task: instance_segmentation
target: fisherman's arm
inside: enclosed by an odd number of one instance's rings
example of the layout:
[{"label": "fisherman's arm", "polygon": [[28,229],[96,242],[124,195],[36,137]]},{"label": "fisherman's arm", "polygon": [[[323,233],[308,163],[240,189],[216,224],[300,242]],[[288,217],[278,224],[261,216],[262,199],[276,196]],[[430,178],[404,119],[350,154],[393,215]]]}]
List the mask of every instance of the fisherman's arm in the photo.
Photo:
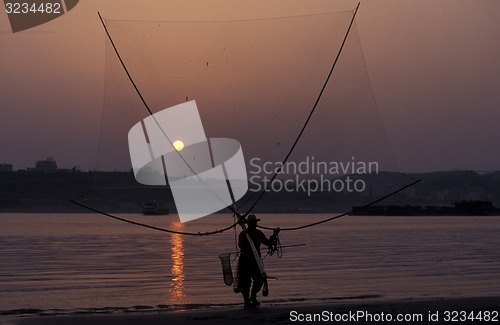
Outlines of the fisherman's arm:
[{"label": "fisherman's arm", "polygon": [[238,246],[241,250],[245,246],[244,241],[248,240],[246,238],[246,231],[241,231],[243,232],[240,232],[238,240]]},{"label": "fisherman's arm", "polygon": [[261,231],[261,243],[269,247],[273,246],[276,241],[279,231],[280,233],[280,228],[275,228],[273,229],[273,233],[269,238],[269,240]]}]

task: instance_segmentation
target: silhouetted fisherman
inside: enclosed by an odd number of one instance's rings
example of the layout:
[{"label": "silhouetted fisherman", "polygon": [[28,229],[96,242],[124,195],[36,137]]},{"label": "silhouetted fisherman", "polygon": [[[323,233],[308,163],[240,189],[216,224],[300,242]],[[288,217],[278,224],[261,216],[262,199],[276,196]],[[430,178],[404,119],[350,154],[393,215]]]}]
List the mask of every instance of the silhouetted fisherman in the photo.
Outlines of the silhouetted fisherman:
[{"label": "silhouetted fisherman", "polygon": [[257,229],[257,222],[261,220],[252,214],[247,216],[246,221],[248,230],[240,232],[239,237],[238,245],[241,250],[238,266],[238,270],[239,274],[238,283],[240,289],[244,300],[245,307],[254,307],[260,305],[256,298],[263,285],[265,280],[262,275],[254,254],[246,235],[248,233],[253,242],[259,258],[261,257],[260,248],[261,244],[271,247],[275,242],[279,232],[279,228],[274,229],[272,236],[268,239],[263,232]]}]

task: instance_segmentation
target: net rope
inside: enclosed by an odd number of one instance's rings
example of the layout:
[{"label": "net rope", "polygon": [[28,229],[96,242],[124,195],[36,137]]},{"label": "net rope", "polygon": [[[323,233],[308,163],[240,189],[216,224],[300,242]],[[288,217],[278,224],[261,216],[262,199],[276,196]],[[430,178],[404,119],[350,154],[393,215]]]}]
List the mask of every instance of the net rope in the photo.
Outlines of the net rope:
[{"label": "net rope", "polygon": [[[245,219],[262,199],[266,192],[266,187],[257,194],[257,198],[246,211],[245,213],[241,214],[237,211],[236,206],[230,206],[228,207],[236,218],[229,226],[211,231],[203,232],[186,232],[165,228],[158,227],[120,217],[93,207],[79,201],[87,195],[96,190],[93,187],[91,190],[70,201],[82,207],[110,218],[135,225],[145,227],[153,230],[182,235],[203,236],[221,233],[234,228],[240,223],[245,221]],[[329,82],[350,33],[359,7],[358,3],[345,33],[341,44],[332,63],[328,74],[304,122],[283,160],[281,162],[283,166],[286,163],[294,151],[305,131],[322,98],[324,92]],[[401,187],[394,191],[348,212],[337,215],[304,225],[296,227],[284,227],[280,230],[298,230],[310,227],[331,221],[364,209],[400,192],[420,181],[408,175],[400,173],[402,175],[413,180],[411,183]],[[105,30],[107,37],[113,48],[127,77],[144,106],[150,115],[154,115],[139,89],[117,48],[103,19],[99,13],[99,17]],[[290,16],[286,17],[255,19],[246,19],[240,21],[247,21],[291,18],[300,16]],[[277,169],[271,178],[271,183],[279,174],[281,170]],[[254,196],[251,196],[244,201],[242,205],[252,200]],[[189,163],[182,158],[187,166],[193,171]],[[274,229],[270,227],[259,226],[264,229]],[[378,116],[380,119],[380,114],[377,109]],[[392,148],[389,147],[393,156]],[[168,142],[172,143],[167,137]],[[366,64],[363,59],[363,64]]]}]

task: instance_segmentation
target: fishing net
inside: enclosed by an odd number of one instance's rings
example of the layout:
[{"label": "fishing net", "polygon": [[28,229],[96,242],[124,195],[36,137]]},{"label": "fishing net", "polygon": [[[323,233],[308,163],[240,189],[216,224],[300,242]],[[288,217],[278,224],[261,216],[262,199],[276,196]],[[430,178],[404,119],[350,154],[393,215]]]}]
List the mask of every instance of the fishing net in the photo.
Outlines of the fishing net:
[{"label": "fishing net", "polygon": [[233,275],[231,267],[230,253],[222,253],[224,254],[219,254],[219,260],[220,258],[223,274],[224,283],[228,286],[232,285],[234,281]]},{"label": "fishing net", "polygon": [[[105,24],[122,60],[144,101],[138,96],[109,40],[106,41],[105,90],[99,145],[92,190],[76,202],[106,213],[123,212],[139,214],[144,202],[154,200],[169,207],[172,212],[176,210],[171,189],[167,186],[149,186],[138,183],[134,177],[127,135],[132,127],[154,113],[194,100],[207,138],[233,138],[241,144],[248,180],[248,191],[234,206],[242,214],[252,211],[279,213],[301,212],[342,213],[377,200],[410,184],[412,180],[399,173],[371,88],[355,23],[351,28],[343,48],[342,44],[351,22],[353,11],[302,16],[220,21],[124,21],[106,20]],[[318,103],[303,133],[297,138],[318,98]],[[232,217],[214,227],[218,229],[232,225]],[[202,223],[195,219],[188,227],[196,232]],[[311,214],[311,223],[325,217]],[[340,51],[331,78],[327,78]],[[296,143],[286,163],[281,163]],[[277,176],[273,182],[268,182],[277,171]],[[192,159],[183,163],[196,164]]]}]

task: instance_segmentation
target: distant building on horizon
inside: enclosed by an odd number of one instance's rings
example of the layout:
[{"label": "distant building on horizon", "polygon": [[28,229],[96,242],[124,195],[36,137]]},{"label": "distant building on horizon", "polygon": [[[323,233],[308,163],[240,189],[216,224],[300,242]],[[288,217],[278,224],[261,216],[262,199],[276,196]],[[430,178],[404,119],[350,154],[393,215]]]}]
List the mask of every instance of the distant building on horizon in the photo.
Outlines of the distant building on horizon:
[{"label": "distant building on horizon", "polygon": [[56,161],[51,157],[47,157],[46,160],[40,160],[36,162],[35,167],[36,168],[28,168],[28,171],[50,172],[56,172],[58,169]]},{"label": "distant building on horizon", "polygon": [[0,164],[0,172],[13,172],[13,165],[11,164],[4,163]]}]

